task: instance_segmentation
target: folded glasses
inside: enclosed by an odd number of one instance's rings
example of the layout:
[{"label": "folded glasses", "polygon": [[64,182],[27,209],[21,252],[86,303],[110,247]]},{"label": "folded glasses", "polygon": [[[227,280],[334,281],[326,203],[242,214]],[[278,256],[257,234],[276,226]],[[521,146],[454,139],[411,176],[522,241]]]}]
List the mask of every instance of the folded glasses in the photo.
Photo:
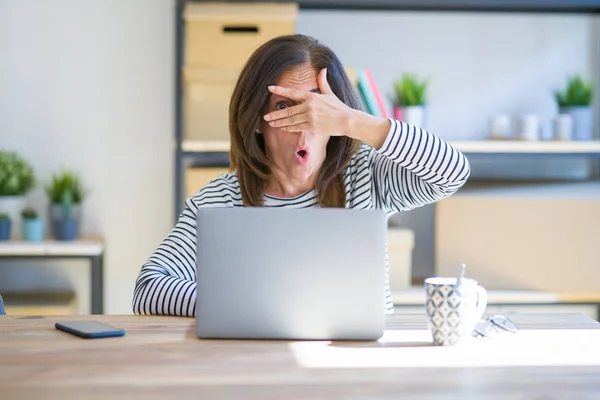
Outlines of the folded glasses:
[{"label": "folded glasses", "polygon": [[494,338],[504,332],[515,333],[518,331],[517,325],[511,320],[505,316],[501,315],[495,315],[479,322],[475,327],[472,333],[473,336],[481,338]]}]

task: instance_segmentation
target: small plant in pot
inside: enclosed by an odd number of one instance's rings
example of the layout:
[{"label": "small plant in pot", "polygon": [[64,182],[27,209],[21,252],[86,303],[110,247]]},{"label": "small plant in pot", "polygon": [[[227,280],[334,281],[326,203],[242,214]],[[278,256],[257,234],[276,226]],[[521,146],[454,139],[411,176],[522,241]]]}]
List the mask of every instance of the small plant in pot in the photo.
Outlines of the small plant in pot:
[{"label": "small plant in pot", "polygon": [[75,173],[68,171],[64,171],[53,176],[51,185],[46,188],[50,199],[50,211],[51,229],[53,237],[58,240],[73,240],[78,237],[81,217],[81,206],[85,193],[80,183],[79,177]]},{"label": "small plant in pot", "polygon": [[[14,152],[0,150],[0,208],[7,214],[10,220],[15,221],[19,219],[21,212],[25,207],[26,203],[25,196],[35,183],[35,176],[32,168],[24,158]],[[13,224],[11,232],[14,239],[20,237],[20,224]]]},{"label": "small plant in pot", "polygon": [[27,241],[34,242],[41,242],[44,238],[45,224],[43,219],[39,218],[37,212],[33,209],[27,208],[22,211],[22,224],[23,222],[22,231],[23,239]]},{"label": "small plant in pot", "polygon": [[592,108],[593,92],[593,83],[590,81],[585,81],[581,76],[573,76],[568,79],[566,87],[564,91],[555,91],[555,96],[559,109],[559,114],[567,114],[571,116],[573,121],[573,125],[572,136],[574,140],[585,141],[592,140],[593,132],[593,112]]},{"label": "small plant in pot", "polygon": [[425,128],[425,106],[427,101],[426,96],[427,89],[429,84],[428,80],[421,80],[414,74],[404,74],[401,80],[394,82],[395,95],[394,118],[418,127]]},{"label": "small plant in pot", "polygon": [[11,226],[11,220],[9,215],[8,214],[4,212],[0,212],[0,241],[5,241],[10,240]]}]

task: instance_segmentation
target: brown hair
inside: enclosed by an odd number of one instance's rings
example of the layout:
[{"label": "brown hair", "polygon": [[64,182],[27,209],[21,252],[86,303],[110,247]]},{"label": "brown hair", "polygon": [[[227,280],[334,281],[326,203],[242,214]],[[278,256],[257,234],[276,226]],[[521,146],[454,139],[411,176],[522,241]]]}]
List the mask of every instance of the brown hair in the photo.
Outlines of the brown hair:
[{"label": "brown hair", "polygon": [[[229,113],[229,125],[231,141],[230,156],[231,169],[237,171],[243,203],[247,206],[262,206],[264,191],[269,180],[271,171],[266,155],[263,137],[256,134],[256,129],[261,126],[263,113],[270,99],[269,85],[275,85],[282,73],[303,64],[309,63],[318,71],[327,67],[327,80],[334,94],[344,103],[353,109],[361,109],[356,93],[339,59],[330,49],[313,38],[297,34],[274,38],[259,47],[250,57],[241,71],[231,98]],[[343,171],[359,147],[359,142],[346,136],[332,136],[328,141],[325,160],[317,176],[316,187],[319,205],[323,207],[344,207],[346,201]]]}]

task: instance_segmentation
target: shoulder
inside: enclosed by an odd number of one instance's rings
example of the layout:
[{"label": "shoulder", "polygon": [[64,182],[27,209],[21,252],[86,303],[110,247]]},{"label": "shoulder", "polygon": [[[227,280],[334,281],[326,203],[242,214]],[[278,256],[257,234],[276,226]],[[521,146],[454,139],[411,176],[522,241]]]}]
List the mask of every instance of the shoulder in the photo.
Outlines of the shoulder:
[{"label": "shoulder", "polygon": [[193,195],[187,199],[186,203],[190,209],[196,209],[200,207],[223,207],[232,206],[238,202],[241,202],[241,195],[239,183],[236,172],[221,175],[212,180],[199,190]]},{"label": "shoulder", "polygon": [[358,160],[365,159],[371,157],[375,149],[369,145],[365,143],[361,143],[361,144],[358,150],[355,155],[354,154],[353,160]]},{"label": "shoulder", "polygon": [[346,168],[346,174],[350,173],[354,171],[361,170],[369,165],[375,151],[374,148],[365,143],[362,143],[359,148],[351,159]]}]

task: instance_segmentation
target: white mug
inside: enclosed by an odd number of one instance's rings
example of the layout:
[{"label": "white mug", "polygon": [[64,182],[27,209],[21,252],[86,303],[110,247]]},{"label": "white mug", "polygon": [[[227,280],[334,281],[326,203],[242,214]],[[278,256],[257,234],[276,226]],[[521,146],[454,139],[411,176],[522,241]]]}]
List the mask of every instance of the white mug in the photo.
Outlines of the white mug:
[{"label": "white mug", "polygon": [[510,121],[507,115],[502,114],[494,117],[491,122],[491,139],[508,139],[510,136]]},{"label": "white mug", "polygon": [[522,118],[521,125],[520,133],[521,139],[528,141],[535,141],[539,139],[540,123],[539,118],[535,115],[527,115]]},{"label": "white mug", "polygon": [[426,309],[428,324],[435,345],[451,346],[463,343],[472,336],[472,332],[476,324],[482,317],[487,306],[487,291],[473,279],[463,278],[458,286],[456,278],[432,277],[426,279],[424,284],[426,292]]}]

